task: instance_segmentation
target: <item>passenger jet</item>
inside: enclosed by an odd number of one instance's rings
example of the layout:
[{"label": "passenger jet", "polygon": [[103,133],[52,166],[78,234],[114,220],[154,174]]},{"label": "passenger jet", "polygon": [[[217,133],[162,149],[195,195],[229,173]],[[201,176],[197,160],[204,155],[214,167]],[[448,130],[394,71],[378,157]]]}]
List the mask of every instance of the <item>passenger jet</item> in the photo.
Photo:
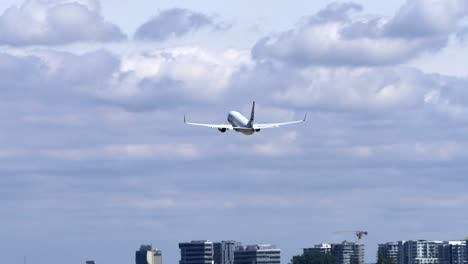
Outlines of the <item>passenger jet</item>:
[{"label": "passenger jet", "polygon": [[280,127],[281,126],[288,125],[305,122],[307,117],[307,113],[302,120],[293,121],[280,123],[258,124],[254,123],[255,102],[253,102],[250,119],[248,119],[238,112],[234,111],[229,112],[227,119],[229,124],[209,124],[195,123],[187,122],[185,115],[184,116],[184,123],[189,125],[209,127],[218,129],[222,134],[228,130],[233,130],[241,133],[245,135],[251,135],[257,132],[259,132],[263,129]]}]

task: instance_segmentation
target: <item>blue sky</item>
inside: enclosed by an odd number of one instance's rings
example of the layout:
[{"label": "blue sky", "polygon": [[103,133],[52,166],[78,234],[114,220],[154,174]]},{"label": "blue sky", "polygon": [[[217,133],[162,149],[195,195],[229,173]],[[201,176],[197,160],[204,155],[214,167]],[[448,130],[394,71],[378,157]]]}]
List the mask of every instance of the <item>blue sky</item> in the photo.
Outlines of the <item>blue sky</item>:
[{"label": "blue sky", "polygon": [[[217,1],[135,1],[130,4],[107,0],[0,1],[0,115],[2,120],[0,138],[0,263],[21,263],[25,254],[31,263],[81,262],[94,258],[99,263],[133,263],[135,250],[144,242],[163,250],[164,263],[175,263],[179,260],[177,242],[194,239],[239,240],[246,244],[273,243],[281,247],[283,263],[313,244],[355,239],[352,233],[333,233],[342,230],[366,229],[370,234],[365,238],[367,262],[375,261],[376,243],[407,239],[460,239],[466,236],[467,209],[468,99],[466,66],[468,26],[468,6],[464,0],[432,0],[394,1],[384,4],[373,1],[340,2],[322,1],[296,1],[285,8],[284,3],[267,1],[222,3]],[[233,109],[248,113],[252,99],[257,101],[258,122],[288,121],[309,114],[307,124],[261,132],[251,137],[186,126],[182,123],[184,112],[191,121],[223,123],[228,111]]]}]

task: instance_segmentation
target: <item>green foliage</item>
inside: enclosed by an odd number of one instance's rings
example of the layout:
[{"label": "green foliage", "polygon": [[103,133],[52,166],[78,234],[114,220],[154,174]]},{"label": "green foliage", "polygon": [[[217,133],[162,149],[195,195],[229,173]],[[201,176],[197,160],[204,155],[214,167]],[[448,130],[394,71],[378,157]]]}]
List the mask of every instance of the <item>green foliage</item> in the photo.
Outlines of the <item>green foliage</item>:
[{"label": "green foliage", "polygon": [[387,258],[380,256],[378,259],[377,264],[397,264],[395,260],[392,258]]},{"label": "green foliage", "polygon": [[338,262],[337,261],[336,257],[330,254],[317,253],[313,253],[311,254],[305,254],[294,256],[291,260],[291,264],[335,264]]}]

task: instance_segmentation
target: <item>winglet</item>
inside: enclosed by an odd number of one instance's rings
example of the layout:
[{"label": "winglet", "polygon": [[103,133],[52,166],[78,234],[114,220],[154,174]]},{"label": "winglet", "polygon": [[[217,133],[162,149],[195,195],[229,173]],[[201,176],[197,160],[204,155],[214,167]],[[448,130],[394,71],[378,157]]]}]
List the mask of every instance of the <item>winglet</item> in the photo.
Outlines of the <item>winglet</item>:
[{"label": "winglet", "polygon": [[307,114],[306,112],[303,120],[303,122],[306,122],[307,118]]}]

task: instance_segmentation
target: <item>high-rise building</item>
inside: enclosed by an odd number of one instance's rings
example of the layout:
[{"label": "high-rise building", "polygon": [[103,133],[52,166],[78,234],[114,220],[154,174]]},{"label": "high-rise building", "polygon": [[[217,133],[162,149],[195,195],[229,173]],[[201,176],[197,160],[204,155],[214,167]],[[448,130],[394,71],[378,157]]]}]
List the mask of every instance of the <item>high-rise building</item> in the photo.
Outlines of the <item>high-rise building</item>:
[{"label": "high-rise building", "polygon": [[162,254],[160,250],[152,249],[152,245],[142,245],[138,251],[136,251],[135,256],[135,263],[138,264],[162,264]]},{"label": "high-rise building", "polygon": [[439,258],[440,248],[444,242],[442,241],[413,240],[412,240],[407,241],[399,241],[399,259],[398,264],[439,264]]},{"label": "high-rise building", "polygon": [[398,255],[397,262],[399,264],[467,264],[467,241],[438,241],[416,240],[410,240],[406,241],[391,242],[379,245],[378,256],[393,258],[397,254]]},{"label": "high-rise building", "polygon": [[439,245],[439,264],[467,264],[467,254],[466,241],[447,241]]},{"label": "high-rise building", "polygon": [[312,247],[308,248],[304,248],[303,251],[304,254],[318,253],[321,254],[331,254],[331,244],[317,244]]},{"label": "high-rise building", "polygon": [[236,247],[240,246],[242,245],[238,242],[234,241],[221,241],[223,242],[219,242],[213,243],[214,261],[215,264],[233,264],[234,262],[234,252]]},{"label": "high-rise building", "polygon": [[280,264],[280,254],[281,250],[277,248],[273,245],[267,244],[262,245],[240,246],[235,248],[234,255],[234,264]]},{"label": "high-rise building", "polygon": [[398,263],[399,253],[399,247],[400,249],[398,242],[387,242],[389,243],[379,244],[378,247],[378,255],[377,253],[378,259],[383,258],[387,259],[391,259],[395,262],[393,263]]},{"label": "high-rise building", "polygon": [[450,264],[467,264],[468,262],[468,256],[467,245],[466,241],[448,241],[450,252]]},{"label": "high-rise building", "polygon": [[180,253],[181,255],[179,263],[182,264],[214,264],[213,255],[213,242],[206,240],[200,240],[202,241],[197,241],[185,242],[179,243]]},{"label": "high-rise building", "polygon": [[352,242],[343,241],[345,242],[343,242],[339,244],[332,244],[331,247],[331,254],[335,256],[337,259],[337,264],[363,264],[364,262],[364,245],[360,245]]}]

